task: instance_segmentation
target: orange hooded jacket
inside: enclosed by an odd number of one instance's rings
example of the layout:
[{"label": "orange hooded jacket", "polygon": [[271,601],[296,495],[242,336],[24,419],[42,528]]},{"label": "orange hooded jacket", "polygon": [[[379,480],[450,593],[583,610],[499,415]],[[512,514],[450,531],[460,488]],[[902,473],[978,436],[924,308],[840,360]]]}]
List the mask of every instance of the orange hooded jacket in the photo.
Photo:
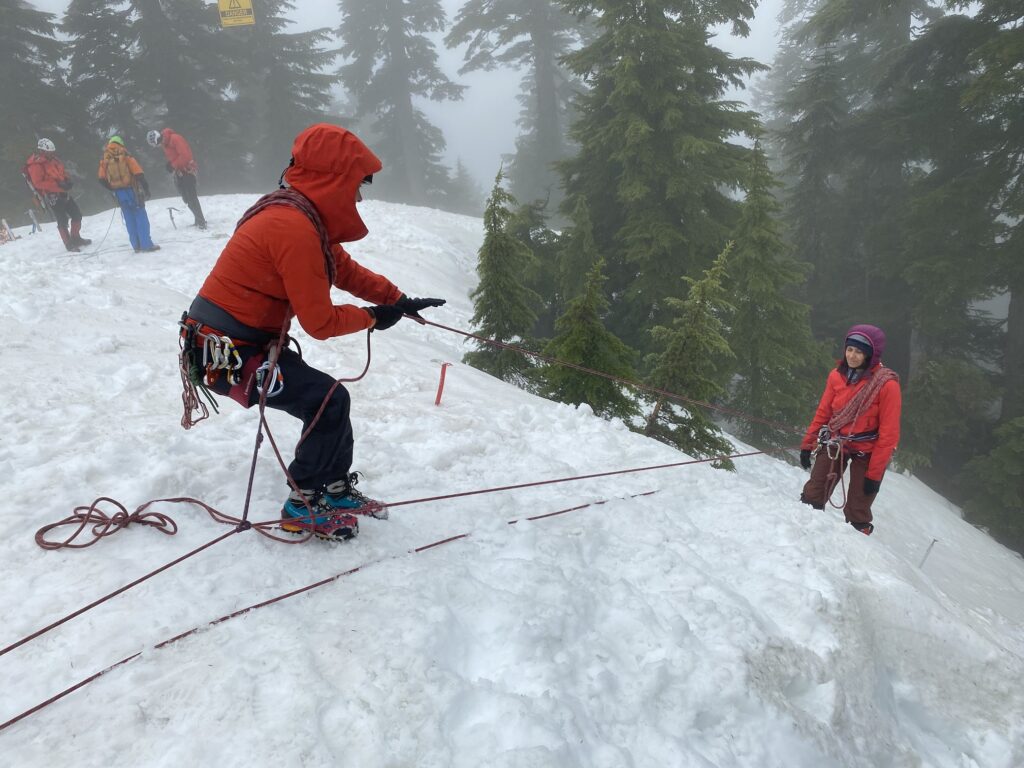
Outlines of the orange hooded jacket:
[{"label": "orange hooded jacket", "polygon": [[179,173],[195,173],[197,169],[190,147],[185,138],[168,127],[161,132],[161,145],[167,161],[170,165],[172,170]]},{"label": "orange hooded jacket", "polygon": [[[262,210],[236,229],[198,294],[226,311],[243,324],[277,335],[285,321],[296,315],[303,329],[311,336],[320,340],[365,330],[374,324],[370,314],[356,305],[333,305],[318,232],[302,212],[289,206],[277,205]],[[360,240],[369,233],[356,209],[356,195],[363,179],[382,170],[381,162],[355,135],[342,128],[321,122],[306,129],[295,138],[292,150],[294,163],[284,176],[290,186],[313,202],[327,230],[331,244]],[[337,273],[334,285],[365,301],[380,304],[393,304],[403,293],[387,279],[357,264],[340,245],[333,245]]]},{"label": "orange hooded jacket", "polygon": [[66,188],[61,184],[67,181],[67,175],[62,161],[55,155],[47,155],[39,151],[30,156],[26,164],[26,169],[33,187],[40,193],[55,193],[60,194],[64,192]]}]

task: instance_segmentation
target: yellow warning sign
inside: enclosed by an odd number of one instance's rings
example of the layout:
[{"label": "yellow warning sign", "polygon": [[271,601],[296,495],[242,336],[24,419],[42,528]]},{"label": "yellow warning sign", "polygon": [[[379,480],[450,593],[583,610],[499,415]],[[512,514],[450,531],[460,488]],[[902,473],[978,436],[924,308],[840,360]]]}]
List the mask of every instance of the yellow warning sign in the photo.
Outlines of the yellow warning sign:
[{"label": "yellow warning sign", "polygon": [[255,21],[252,5],[252,0],[218,0],[218,5],[222,28],[247,25],[254,25]]}]

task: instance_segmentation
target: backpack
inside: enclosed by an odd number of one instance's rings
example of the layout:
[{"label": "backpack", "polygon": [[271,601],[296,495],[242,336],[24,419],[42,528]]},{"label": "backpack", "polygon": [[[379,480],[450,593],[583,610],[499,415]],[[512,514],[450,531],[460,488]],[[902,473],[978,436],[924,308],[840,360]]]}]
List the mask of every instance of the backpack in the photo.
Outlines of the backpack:
[{"label": "backpack", "polygon": [[133,182],[133,176],[129,165],[127,152],[123,149],[117,150],[106,149],[104,159],[106,178],[111,187],[116,189],[130,187]]}]

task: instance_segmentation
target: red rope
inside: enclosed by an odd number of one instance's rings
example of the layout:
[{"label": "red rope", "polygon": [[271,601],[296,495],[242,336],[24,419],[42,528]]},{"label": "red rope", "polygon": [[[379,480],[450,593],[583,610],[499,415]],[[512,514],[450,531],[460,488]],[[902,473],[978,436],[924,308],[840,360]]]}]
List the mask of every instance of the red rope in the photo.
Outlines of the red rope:
[{"label": "red rope", "polygon": [[516,352],[553,364],[574,369],[647,392],[737,417],[742,420],[760,423],[783,431],[802,435],[803,431],[788,425],[754,416],[738,410],[712,404],[708,402],[686,397],[670,391],[647,385],[637,381],[620,377],[580,365],[544,355],[521,347],[490,339],[472,333],[420,318],[421,324],[433,326],[486,344]]},{"label": "red rope", "polygon": [[[206,627],[211,627],[258,609],[280,602],[291,597],[311,591],[372,566],[400,556],[392,556],[368,562],[308,585],[246,607],[220,617],[203,625],[199,625],[155,645],[153,649],[160,649],[192,635]],[[56,702],[114,669],[127,663],[142,655],[141,651],[130,655],[69,687],[37,705],[0,724],[0,732],[31,715]],[[409,550],[405,555],[414,555],[459,540],[468,538],[473,534],[465,532]],[[527,522],[550,518],[589,507],[608,503],[606,499],[556,511],[524,518]],[[629,499],[655,494],[657,490],[630,495]],[[508,526],[518,524],[519,519],[507,521]]]}]

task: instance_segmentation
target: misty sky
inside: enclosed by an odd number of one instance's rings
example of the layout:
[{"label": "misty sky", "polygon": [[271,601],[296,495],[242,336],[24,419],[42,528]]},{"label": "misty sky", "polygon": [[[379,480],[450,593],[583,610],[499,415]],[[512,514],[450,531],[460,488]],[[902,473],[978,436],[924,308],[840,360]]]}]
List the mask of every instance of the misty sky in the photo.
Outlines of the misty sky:
[{"label": "misty sky", "polygon": [[[445,160],[453,165],[460,157],[485,190],[489,188],[498,169],[501,154],[512,152],[517,131],[519,73],[499,71],[457,75],[458,69],[462,62],[462,49],[450,51],[439,44],[438,51],[444,71],[455,81],[468,87],[462,102],[424,102],[422,107],[432,121],[444,132],[448,146]],[[776,47],[775,33],[776,19],[783,0],[764,0],[758,8],[750,37],[745,39],[731,37],[726,30],[715,40],[720,47],[737,57],[747,56],[769,65]],[[294,19],[297,31],[321,27],[336,28],[339,21],[338,0],[292,0],[295,6]],[[35,7],[61,16],[68,5],[68,0],[27,0]],[[462,4],[462,0],[441,0],[451,22]],[[254,5],[258,23],[260,4],[255,0]],[[739,93],[732,98],[743,100],[745,94]]]}]

